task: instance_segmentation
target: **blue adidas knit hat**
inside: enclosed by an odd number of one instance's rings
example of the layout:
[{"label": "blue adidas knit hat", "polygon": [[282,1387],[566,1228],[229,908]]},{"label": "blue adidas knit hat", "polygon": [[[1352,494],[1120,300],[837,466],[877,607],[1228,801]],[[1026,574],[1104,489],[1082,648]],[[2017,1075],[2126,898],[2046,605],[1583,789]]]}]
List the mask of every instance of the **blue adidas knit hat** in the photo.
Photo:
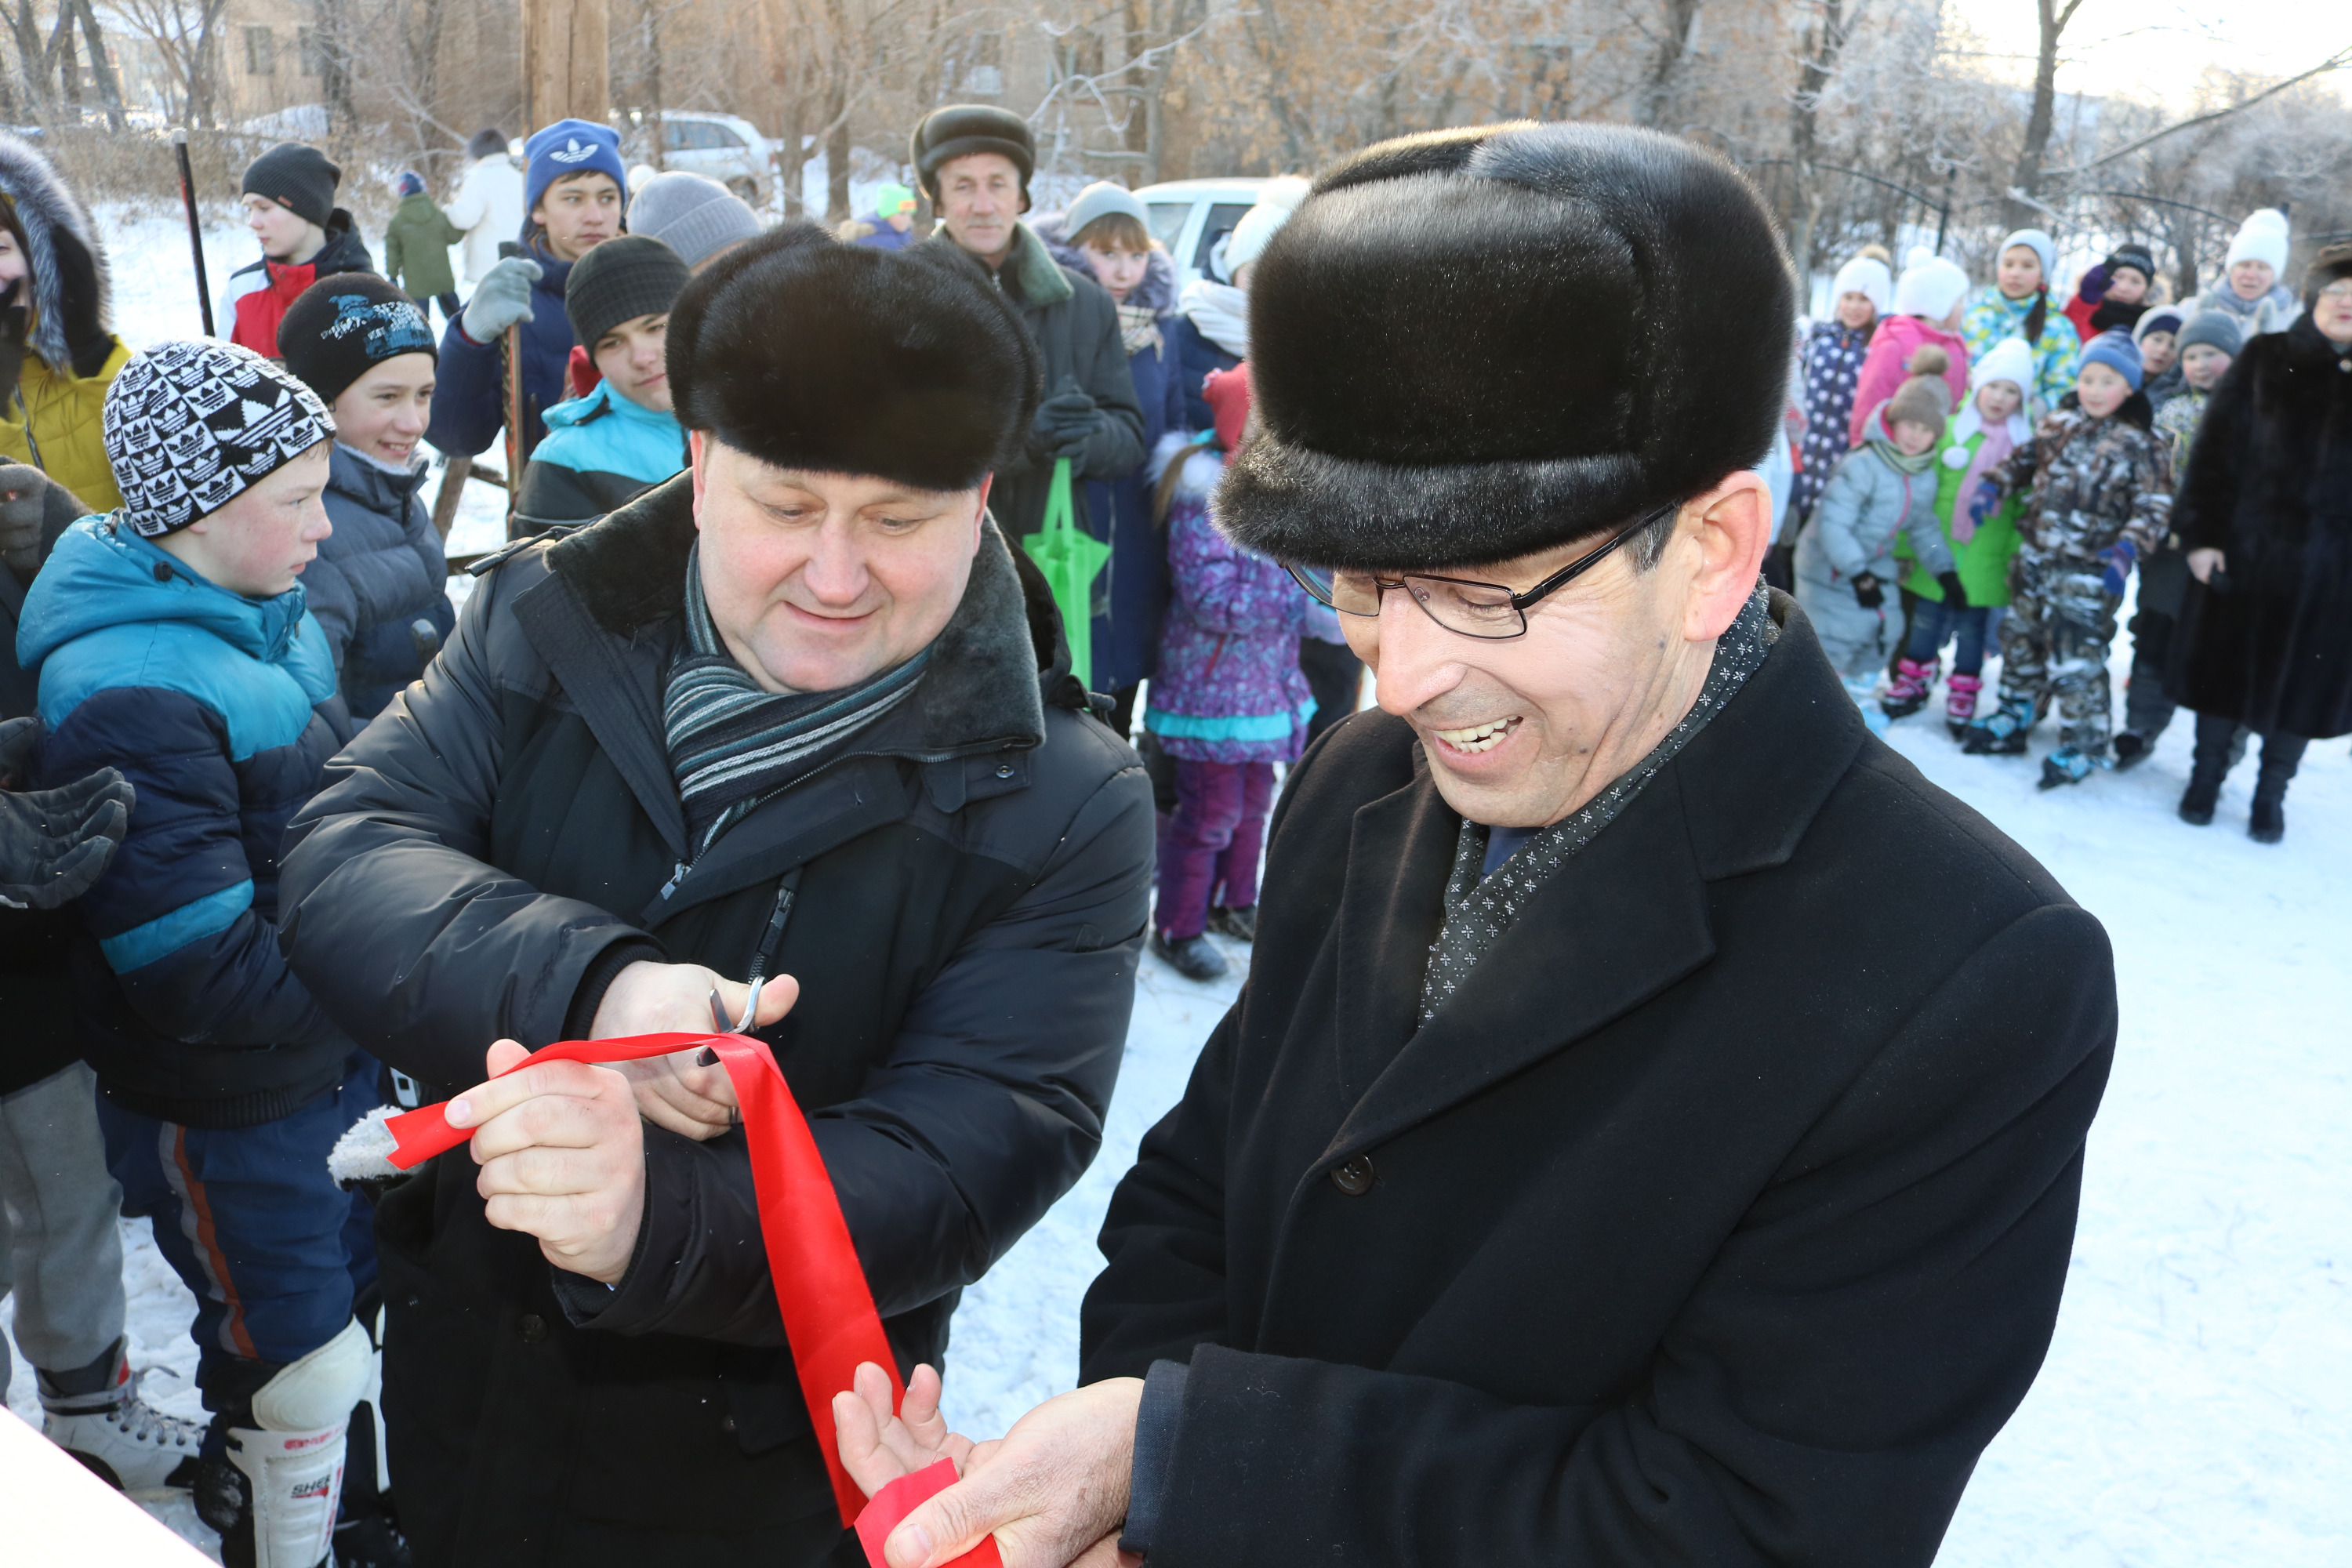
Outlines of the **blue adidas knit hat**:
[{"label": "blue adidas knit hat", "polygon": [[547,188],[558,179],[585,171],[607,174],[619,188],[624,203],[627,197],[627,177],[620,154],[618,135],[611,127],[575,119],[564,119],[535,132],[526,142],[526,215],[537,207]]},{"label": "blue adidas knit hat", "polygon": [[2125,379],[2133,392],[2141,391],[2144,378],[2144,366],[2139,350],[2129,333],[2117,329],[2104,331],[2094,337],[2082,352],[2080,364],[2102,363],[2114,370]]}]

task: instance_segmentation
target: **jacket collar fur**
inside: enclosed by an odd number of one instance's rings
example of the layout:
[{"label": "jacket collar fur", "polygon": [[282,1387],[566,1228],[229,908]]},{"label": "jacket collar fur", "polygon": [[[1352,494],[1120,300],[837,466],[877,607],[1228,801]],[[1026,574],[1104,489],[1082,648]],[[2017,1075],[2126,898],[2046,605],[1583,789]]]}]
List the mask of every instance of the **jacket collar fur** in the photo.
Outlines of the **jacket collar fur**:
[{"label": "jacket collar fur", "polygon": [[[937,758],[982,748],[1034,747],[1044,741],[1044,706],[1049,695],[1061,703],[1069,677],[1067,648],[1041,580],[1022,569],[992,519],[986,524],[967,591],[935,647],[935,655],[915,696],[898,711],[912,716],[913,730],[901,732],[907,754]],[[566,584],[602,631],[626,640],[682,615],[684,571],[695,535],[691,473],[683,473],[547,550],[550,571]]]},{"label": "jacket collar fur", "polygon": [[0,133],[0,194],[12,203],[27,237],[34,308],[28,346],[53,368],[71,365],[72,356],[65,337],[64,271],[58,259],[55,237],[61,231],[79,242],[94,264],[98,298],[95,318],[102,329],[110,331],[110,272],[104,249],[95,239],[91,219],[80,202],[32,147],[14,135]]}]

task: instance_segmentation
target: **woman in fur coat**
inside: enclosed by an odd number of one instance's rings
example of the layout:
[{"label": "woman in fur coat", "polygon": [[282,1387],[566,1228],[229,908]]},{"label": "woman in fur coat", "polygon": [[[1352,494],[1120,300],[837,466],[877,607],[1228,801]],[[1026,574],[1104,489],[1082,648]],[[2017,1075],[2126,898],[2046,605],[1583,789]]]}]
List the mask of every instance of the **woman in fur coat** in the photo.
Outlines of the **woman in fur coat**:
[{"label": "woman in fur coat", "polygon": [[95,511],[117,510],[122,501],[102,445],[101,415],[106,392],[130,353],[110,325],[110,268],[87,211],[39,153],[17,136],[0,133],[0,458],[38,468]]},{"label": "woman in fur coat", "polygon": [[2303,313],[2284,331],[2252,337],[2210,396],[2177,504],[2176,525],[2192,575],[2179,635],[2183,644],[2168,684],[2177,699],[2198,714],[2193,771],[2179,811],[2192,825],[2210,824],[2230,762],[2231,735],[2240,724],[2265,737],[2249,827],[2257,841],[2278,842],[2284,832],[2283,800],[2308,741],[2352,732],[2352,245],[2323,250],[2305,274]]}]

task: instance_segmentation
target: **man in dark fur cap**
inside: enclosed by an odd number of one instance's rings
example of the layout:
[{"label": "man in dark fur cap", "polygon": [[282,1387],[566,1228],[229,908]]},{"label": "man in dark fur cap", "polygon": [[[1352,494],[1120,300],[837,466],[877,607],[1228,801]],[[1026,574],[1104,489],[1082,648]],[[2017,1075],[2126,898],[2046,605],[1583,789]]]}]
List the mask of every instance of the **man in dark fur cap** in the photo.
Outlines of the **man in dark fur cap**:
[{"label": "man in dark fur cap", "polygon": [[668,371],[691,468],[600,521],[513,547],[474,593],[443,656],[338,761],[291,830],[282,906],[294,961],[324,1006],[431,1099],[466,1089],[480,1136],[391,1188],[380,1205],[391,1454],[417,1564],[798,1565],[860,1561],[842,1525],[769,1279],[748,1152],[725,1071],[686,1054],[630,1068],[546,1067],[467,1089],[550,1041],[712,1028],[714,1005],[770,1044],[812,1129],[899,1359],[937,1361],[956,1300],[1080,1174],[1096,1151],[1128,1024],[1152,853],[1152,795],[1133,752],[1087,710],[1045,583],[989,519],[992,477],[1020,447],[1038,398],[1036,353],[1010,303],[960,266],[838,244],[805,224],[744,241],[688,283],[669,317]]},{"label": "man in dark fur cap", "polygon": [[1300,762],[1275,822],[1249,985],[1113,1198],[1083,1323],[1081,1385],[976,1456],[860,1396],[835,1402],[867,1487],[943,1448],[971,1467],[888,1540],[889,1568],[939,1564],[992,1530],[1009,1568],[1143,1558],[1154,1568],[1286,1568],[1298,1563],[1927,1565],[1980,1451],[2021,1399],[2045,1352],[2067,1270],[2084,1140],[2110,1063],[2116,1008],[2105,936],[2026,855],[1868,734],[1794,603],[1757,581],[1771,523],[1759,461],[1784,397],[1793,282],[1765,210],[1743,177],[1708,153],[1647,131],[1558,124],[1452,131],[1376,146],[1328,171],[1261,259],[1251,300],[1255,422],[1223,484],[1220,521],[1338,608],[1385,710],[1343,720]]}]

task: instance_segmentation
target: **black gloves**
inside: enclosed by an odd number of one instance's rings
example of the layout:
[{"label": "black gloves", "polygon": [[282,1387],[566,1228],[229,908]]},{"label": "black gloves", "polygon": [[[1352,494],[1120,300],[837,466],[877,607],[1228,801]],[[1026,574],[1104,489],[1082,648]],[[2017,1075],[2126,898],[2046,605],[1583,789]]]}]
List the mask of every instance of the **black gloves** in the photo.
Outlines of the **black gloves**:
[{"label": "black gloves", "polygon": [[1960,610],[1972,608],[1957,571],[1948,571],[1938,574],[1937,581],[1944,595],[1944,602],[1950,609]]},{"label": "black gloves", "polygon": [[73,784],[47,791],[22,792],[16,787],[26,775],[42,732],[37,719],[25,718],[0,723],[0,904],[19,908],[56,909],[86,892],[100,876],[124,833],[134,797],[133,788],[114,768],[104,769]]},{"label": "black gloves", "polygon": [[1099,426],[1102,416],[1096,401],[1079,386],[1074,375],[1066,374],[1054,393],[1040,405],[1028,441],[1032,454],[1043,462],[1064,458],[1075,459],[1083,454],[1086,444]]},{"label": "black gloves", "polygon": [[1852,587],[1858,605],[1864,609],[1878,609],[1884,603],[1884,589],[1879,580],[1871,573],[1865,572],[1852,579]]}]

